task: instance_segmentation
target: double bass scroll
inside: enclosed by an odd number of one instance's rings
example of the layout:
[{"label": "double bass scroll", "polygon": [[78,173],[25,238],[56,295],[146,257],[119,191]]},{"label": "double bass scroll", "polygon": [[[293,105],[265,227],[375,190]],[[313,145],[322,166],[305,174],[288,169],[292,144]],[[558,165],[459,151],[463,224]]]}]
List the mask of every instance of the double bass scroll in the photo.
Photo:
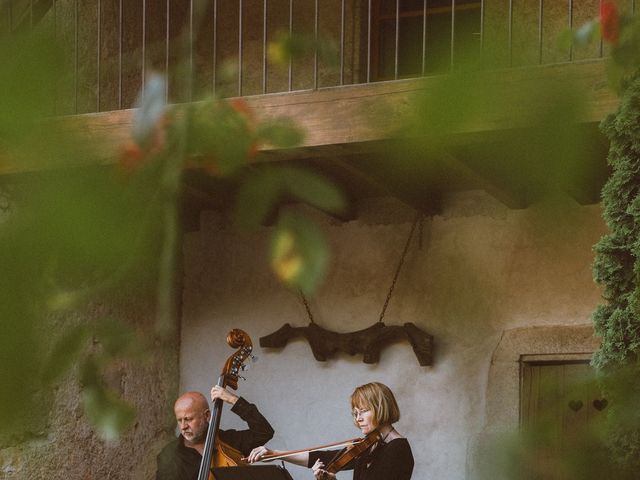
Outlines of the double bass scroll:
[{"label": "double bass scroll", "polygon": [[[218,439],[218,434],[223,404],[221,399],[215,399],[210,425],[208,429],[198,476],[198,480],[216,480],[211,471],[213,467],[220,467],[235,466],[245,464],[242,460],[242,454],[237,450],[226,444]],[[227,336],[227,342],[231,348],[239,349],[227,359],[218,380],[217,385],[223,388],[227,387],[237,390],[239,374],[244,367],[244,363],[251,354],[253,347],[251,339],[247,333],[239,329],[232,329]]]}]

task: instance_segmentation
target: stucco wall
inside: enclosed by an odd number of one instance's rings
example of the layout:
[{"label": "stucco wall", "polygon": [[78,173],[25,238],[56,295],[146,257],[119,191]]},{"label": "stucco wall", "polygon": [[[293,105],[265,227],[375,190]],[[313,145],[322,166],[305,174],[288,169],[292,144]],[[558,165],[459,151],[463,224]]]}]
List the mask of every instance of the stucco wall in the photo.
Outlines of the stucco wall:
[{"label": "stucco wall", "polygon": [[[177,361],[177,341],[163,346],[159,344],[138,359],[110,364],[104,371],[103,381],[123,399],[135,407],[137,411],[135,422],[118,441],[106,441],[97,434],[85,414],[81,400],[82,387],[79,383],[79,368],[74,367],[42,395],[43,402],[38,412],[34,412],[35,421],[26,422],[20,434],[12,437],[0,436],[0,480],[77,480],[98,479],[121,480],[155,478],[155,455],[168,440],[171,430],[170,408],[176,395]],[[137,298],[125,297],[97,300],[89,307],[82,311],[42,321],[42,331],[61,332],[78,323],[91,323],[107,317],[117,318],[130,324],[143,335],[150,330],[153,321],[154,301],[138,288],[133,288]],[[102,348],[97,344],[93,344],[96,349]]]},{"label": "stucco wall", "polygon": [[[605,230],[598,206],[580,206],[565,196],[524,210],[510,210],[479,190],[447,197],[443,214],[424,221],[421,249],[414,239],[385,317],[389,326],[411,321],[434,336],[436,348],[433,367],[420,367],[408,343],[397,343],[384,350],[378,365],[365,365],[360,358],[341,355],[324,363],[316,362],[305,340],[293,340],[282,350],[262,350],[258,345],[258,339],[288,322],[299,327],[309,323],[300,297],[280,285],[269,271],[265,253],[269,226],[251,235],[237,233],[215,214],[204,212],[200,229],[185,238],[185,276],[180,368],[180,388],[206,391],[215,383],[226,358],[234,352],[224,343],[227,331],[239,327],[251,334],[259,360],[246,374],[247,381],[240,384],[239,392],[259,407],[277,431],[269,445],[281,449],[297,449],[358,436],[350,418],[349,396],[355,386],[371,381],[388,383],[397,396],[403,415],[396,428],[410,439],[416,462],[413,479],[441,478],[451,480],[467,478],[468,458],[473,456],[475,438],[487,428],[486,405],[491,359],[505,330],[522,327],[588,324],[592,310],[599,301],[599,293],[591,278],[592,246]],[[359,205],[359,219],[345,223],[317,217],[334,251],[325,283],[310,303],[316,322],[327,329],[344,332],[365,328],[377,321],[414,215],[410,209],[386,200]],[[223,428],[243,428],[243,424],[226,410],[221,421]],[[293,465],[290,469],[295,479],[311,478],[311,473]]]}]

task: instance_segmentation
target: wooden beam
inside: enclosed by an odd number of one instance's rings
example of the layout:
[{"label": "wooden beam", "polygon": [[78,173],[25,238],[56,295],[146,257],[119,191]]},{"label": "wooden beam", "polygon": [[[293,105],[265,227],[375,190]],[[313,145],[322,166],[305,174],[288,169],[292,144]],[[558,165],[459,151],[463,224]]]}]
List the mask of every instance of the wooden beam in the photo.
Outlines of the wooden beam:
[{"label": "wooden beam", "polygon": [[514,209],[523,209],[528,207],[531,203],[524,191],[516,186],[507,184],[503,179],[492,178],[485,172],[481,172],[473,168],[466,163],[450,153],[443,151],[441,160],[445,169],[450,171],[452,175],[465,180],[474,187],[485,191],[509,208]]},{"label": "wooden beam", "polygon": [[407,205],[427,216],[440,214],[442,210],[442,192],[433,185],[429,186],[423,183],[419,187],[411,185],[403,179],[403,175],[393,175],[392,161],[391,162],[380,159],[374,163],[370,162],[365,163],[357,160],[350,162],[343,158],[331,157],[323,160],[347,172],[360,184],[369,185],[373,190],[385,193],[396,198]]},{"label": "wooden beam", "polygon": [[[298,158],[321,157],[365,151],[399,135],[400,128],[405,124],[418,95],[434,93],[441,77],[429,78],[329,88],[319,90],[249,97],[247,101],[255,110],[258,117],[266,119],[282,116],[291,118],[306,131],[306,138],[299,148],[285,150],[263,147],[260,158],[264,161]],[[607,87],[604,60],[597,60],[558,65],[506,70],[487,74],[487,81],[499,82],[511,91],[528,91],[534,83],[550,77],[560,82],[579,84],[585,93],[586,108],[580,120],[585,123],[596,123],[617,107],[618,99]],[[134,110],[117,111],[73,116],[56,120],[67,130],[79,136],[91,162],[111,163],[117,156],[119,147],[129,140]],[[451,132],[452,140],[463,144],[484,133],[513,128],[511,118],[495,116],[483,118],[471,125],[466,124],[457,131]],[[13,163],[7,158],[0,158],[0,175],[28,171],[28,167]],[[377,125],[371,119],[378,119]]]}]

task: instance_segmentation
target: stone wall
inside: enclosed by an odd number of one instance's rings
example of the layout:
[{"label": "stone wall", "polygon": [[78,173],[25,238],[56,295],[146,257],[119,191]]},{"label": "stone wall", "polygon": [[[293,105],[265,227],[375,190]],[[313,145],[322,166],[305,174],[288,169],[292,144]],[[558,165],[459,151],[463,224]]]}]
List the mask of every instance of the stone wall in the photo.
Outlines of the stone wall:
[{"label": "stone wall", "polygon": [[[43,394],[43,403],[39,412],[34,412],[35,421],[27,421],[21,434],[7,438],[3,436],[0,446],[0,479],[5,480],[75,480],[98,479],[122,480],[133,479],[153,479],[155,474],[155,455],[173,434],[175,421],[169,416],[177,390],[177,344],[175,340],[166,346],[156,345],[152,351],[135,360],[118,362],[108,366],[103,378],[107,385],[137,409],[134,425],[117,441],[105,441],[96,432],[87,419],[81,403],[82,387],[79,383],[79,372],[76,366]],[[118,297],[96,301],[86,310],[71,315],[43,320],[42,328],[60,332],[80,322],[89,323],[106,317],[117,318],[133,326],[142,335],[147,335],[153,323],[154,302],[150,297],[122,295]]]}]

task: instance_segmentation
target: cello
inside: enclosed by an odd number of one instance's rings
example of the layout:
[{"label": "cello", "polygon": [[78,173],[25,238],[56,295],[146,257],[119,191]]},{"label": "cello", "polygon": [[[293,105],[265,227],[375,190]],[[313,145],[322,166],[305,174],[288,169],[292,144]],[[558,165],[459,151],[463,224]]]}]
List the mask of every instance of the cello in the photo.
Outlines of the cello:
[{"label": "cello", "polygon": [[[198,476],[198,480],[215,480],[212,471],[212,467],[222,467],[246,465],[241,452],[220,440],[217,436],[219,428],[223,404],[222,399],[215,399],[212,415],[205,442]],[[245,368],[244,362],[251,354],[253,346],[250,338],[247,333],[239,329],[232,329],[227,336],[228,346],[239,349],[227,359],[218,380],[217,386],[232,388],[237,391],[238,385],[239,372]]]}]

